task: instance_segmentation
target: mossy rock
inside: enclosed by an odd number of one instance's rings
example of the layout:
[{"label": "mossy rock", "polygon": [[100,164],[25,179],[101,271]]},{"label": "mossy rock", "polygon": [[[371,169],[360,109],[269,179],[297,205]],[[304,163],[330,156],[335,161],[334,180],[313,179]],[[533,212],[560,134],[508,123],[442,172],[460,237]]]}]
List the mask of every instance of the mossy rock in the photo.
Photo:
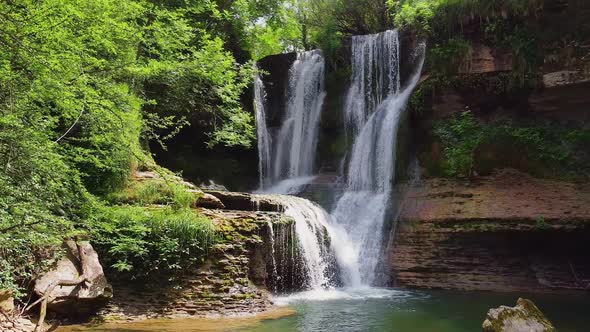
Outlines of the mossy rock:
[{"label": "mossy rock", "polygon": [[536,306],[533,302],[527,299],[519,298],[515,307],[500,306],[500,308],[490,309],[482,326],[483,332],[554,332],[558,330],[552,324]]}]

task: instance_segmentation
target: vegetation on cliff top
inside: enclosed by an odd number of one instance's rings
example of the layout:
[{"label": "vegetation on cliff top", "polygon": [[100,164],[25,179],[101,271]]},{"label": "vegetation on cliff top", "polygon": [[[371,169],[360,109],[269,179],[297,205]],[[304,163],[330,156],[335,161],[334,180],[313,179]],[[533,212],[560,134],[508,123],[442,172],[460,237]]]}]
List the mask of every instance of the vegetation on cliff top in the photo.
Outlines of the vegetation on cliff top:
[{"label": "vegetation on cliff top", "polygon": [[426,165],[432,174],[453,177],[468,177],[477,173],[482,174],[490,173],[495,167],[509,167],[525,169],[534,175],[568,179],[590,179],[590,169],[587,164],[590,157],[584,148],[590,144],[590,130],[583,127],[567,127],[554,122],[536,120],[525,124],[521,123],[517,125],[512,121],[507,119],[483,123],[477,120],[471,111],[466,111],[448,119],[439,121],[435,126],[434,131],[436,138],[443,146],[444,157],[439,161],[431,161]]}]

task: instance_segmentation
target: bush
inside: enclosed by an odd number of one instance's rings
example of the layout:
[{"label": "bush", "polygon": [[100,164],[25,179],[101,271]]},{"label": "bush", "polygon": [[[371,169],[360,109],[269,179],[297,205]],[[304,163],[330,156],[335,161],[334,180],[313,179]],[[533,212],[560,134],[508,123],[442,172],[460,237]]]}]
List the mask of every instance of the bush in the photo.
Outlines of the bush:
[{"label": "bush", "polygon": [[107,200],[114,204],[128,204],[151,205],[155,204],[166,205],[179,209],[193,207],[200,196],[199,193],[190,191],[183,185],[173,180],[166,181],[162,179],[148,180],[131,182],[128,186],[121,191],[113,193],[107,196]]},{"label": "bush", "polygon": [[485,137],[481,126],[473,116],[471,112],[467,111],[447,121],[436,126],[434,132],[440,141],[443,142],[445,158],[443,162],[443,171],[444,175],[453,177],[460,176],[468,176],[472,175],[474,164],[474,157],[475,151]]},{"label": "bush", "polygon": [[212,222],[207,218],[190,209],[177,209],[167,208],[157,209],[133,206],[102,207],[98,214],[97,219],[90,230],[93,241],[103,263],[111,269],[115,276],[126,279],[155,279],[163,276],[169,279],[173,279],[184,271],[204,261],[209,248],[215,240],[214,230]]},{"label": "bush", "polygon": [[64,159],[56,150],[56,146],[48,141],[43,133],[27,127],[6,117],[0,117],[0,288],[9,288],[19,295],[19,289],[26,288],[28,281],[43,272],[53,261],[63,238],[74,233],[73,223],[84,218],[84,208],[92,202],[91,196],[87,193],[79,178],[79,174],[67,164]]},{"label": "bush", "polygon": [[435,125],[434,133],[439,141],[443,143],[444,153],[444,158],[442,162],[442,174],[451,177],[463,177],[472,175],[476,171],[480,172],[489,170],[483,164],[478,165],[478,158],[482,161],[482,157],[478,155],[481,149],[488,148],[499,150],[506,158],[501,160],[496,156],[491,167],[517,167],[523,165],[510,165],[510,155],[516,155],[529,161],[526,170],[536,175],[572,179],[590,177],[590,155],[586,148],[590,143],[590,129],[582,128],[566,127],[552,122],[541,122],[537,121],[517,124],[509,120],[504,120],[485,124],[478,121],[470,111],[466,111],[449,119],[442,121]]}]

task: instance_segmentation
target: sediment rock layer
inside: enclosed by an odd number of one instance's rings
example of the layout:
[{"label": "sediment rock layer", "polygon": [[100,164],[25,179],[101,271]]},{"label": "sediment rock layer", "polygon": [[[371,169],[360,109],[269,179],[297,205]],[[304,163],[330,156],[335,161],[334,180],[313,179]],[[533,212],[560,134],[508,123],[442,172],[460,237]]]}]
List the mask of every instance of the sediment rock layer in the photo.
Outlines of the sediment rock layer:
[{"label": "sediment rock layer", "polygon": [[394,245],[390,250],[390,267],[394,284],[406,287],[475,290],[548,292],[583,291],[590,283],[590,262],[586,259],[590,253],[590,187],[585,185],[535,179],[514,171],[504,171],[494,175],[466,181],[435,179],[425,181],[410,191],[402,206],[401,219],[396,232]]}]

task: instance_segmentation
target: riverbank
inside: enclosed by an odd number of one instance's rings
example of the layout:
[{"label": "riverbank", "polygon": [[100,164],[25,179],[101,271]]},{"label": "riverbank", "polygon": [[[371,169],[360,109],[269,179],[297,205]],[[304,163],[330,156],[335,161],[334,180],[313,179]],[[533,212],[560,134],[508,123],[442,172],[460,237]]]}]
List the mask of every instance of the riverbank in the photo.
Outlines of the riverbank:
[{"label": "riverbank", "polygon": [[262,321],[278,319],[288,317],[296,314],[296,311],[289,307],[274,307],[266,311],[259,313],[247,315],[239,315],[231,317],[204,317],[155,319],[149,319],[137,321],[118,321],[116,320],[111,322],[80,325],[63,326],[57,329],[56,332],[95,331],[159,331],[163,332],[182,331],[192,331],[196,332],[207,331],[220,331],[235,330],[259,326]]}]

